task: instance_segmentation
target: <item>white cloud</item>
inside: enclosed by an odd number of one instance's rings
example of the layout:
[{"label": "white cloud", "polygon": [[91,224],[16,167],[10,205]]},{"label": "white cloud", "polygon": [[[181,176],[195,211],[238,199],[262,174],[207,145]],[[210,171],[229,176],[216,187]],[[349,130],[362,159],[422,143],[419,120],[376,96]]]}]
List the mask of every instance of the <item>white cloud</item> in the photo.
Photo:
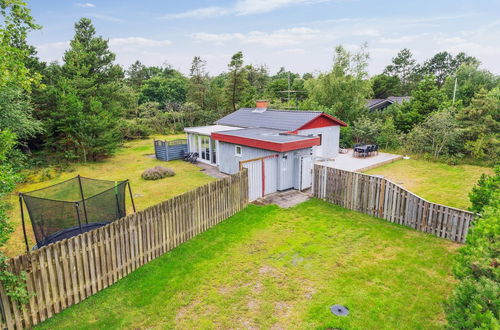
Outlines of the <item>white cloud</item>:
[{"label": "white cloud", "polygon": [[375,29],[368,28],[364,28],[364,29],[357,30],[353,30],[352,35],[355,36],[362,36],[373,37],[377,37],[381,35],[379,31]]},{"label": "white cloud", "polygon": [[412,42],[423,37],[427,35],[428,34],[420,34],[416,35],[406,35],[394,37],[383,37],[378,39],[378,42],[384,44],[399,44]]},{"label": "white cloud", "polygon": [[53,42],[36,45],[37,51],[43,51],[53,49],[59,50],[63,49],[63,50],[68,48],[70,44],[70,42],[68,41],[60,41],[58,42]]},{"label": "white cloud", "polygon": [[84,8],[94,8],[96,7],[95,4],[87,2],[88,3],[77,3],[76,6]]},{"label": "white cloud", "polygon": [[201,32],[193,34],[194,39],[202,41],[213,42],[217,45],[222,45],[226,42],[231,41],[238,41],[243,44],[258,44],[269,47],[277,47],[293,45],[298,45],[308,40],[318,37],[320,31],[304,27],[298,27],[294,28],[276,30],[271,32],[253,31],[246,33],[227,33],[217,34]]},{"label": "white cloud", "polygon": [[213,7],[200,8],[188,11],[175,14],[167,14],[160,17],[160,18],[171,19],[195,18],[205,18],[222,16],[227,14],[230,12],[226,8],[213,6]]},{"label": "white cloud", "polygon": [[170,45],[172,41],[166,40],[157,40],[149,39],[141,37],[128,37],[126,38],[113,38],[109,40],[109,45],[112,47],[131,47],[129,46],[136,47],[161,47]]},{"label": "white cloud", "polygon": [[221,7],[215,6],[195,9],[183,12],[163,15],[159,18],[170,19],[197,18],[205,18],[218,17],[232,14],[240,16],[247,15],[270,12],[288,6],[300,4],[313,4],[328,1],[330,0],[238,0],[233,7]]},{"label": "white cloud", "polygon": [[280,8],[298,4],[312,4],[327,1],[325,0],[240,0],[235,4],[234,10],[237,15],[245,15],[263,13],[270,12],[276,10]]},{"label": "white cloud", "polygon": [[209,42],[213,42],[217,45],[223,45],[224,43],[225,42],[235,40],[243,40],[245,37],[245,35],[241,33],[226,33],[218,34],[214,33],[198,32],[200,33],[195,33],[191,36],[197,40]]},{"label": "white cloud", "polygon": [[102,14],[89,14],[89,16],[95,18],[104,20],[112,22],[123,22],[123,20],[119,18],[113,16]]}]

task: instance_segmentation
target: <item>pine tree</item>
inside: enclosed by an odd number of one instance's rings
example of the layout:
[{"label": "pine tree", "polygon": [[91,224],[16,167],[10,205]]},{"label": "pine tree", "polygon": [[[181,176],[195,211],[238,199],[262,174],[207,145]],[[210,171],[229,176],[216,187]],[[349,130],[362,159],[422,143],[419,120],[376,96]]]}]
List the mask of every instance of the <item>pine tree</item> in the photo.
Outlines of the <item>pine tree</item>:
[{"label": "pine tree", "polygon": [[233,55],[229,64],[228,65],[229,70],[228,77],[225,85],[225,89],[226,97],[228,104],[232,109],[232,111],[236,111],[237,107],[239,106],[240,102],[244,100],[245,96],[245,92],[249,84],[247,77],[247,73],[244,67],[243,54],[241,50]]},{"label": "pine tree", "polygon": [[190,71],[190,77],[187,94],[187,98],[188,102],[196,103],[200,108],[204,109],[206,105],[206,99],[208,91],[209,83],[209,79],[208,74],[206,71],[206,61],[202,60],[200,56],[195,56],[193,59]]},{"label": "pine tree", "polygon": [[53,87],[51,92],[55,100],[56,109],[51,109],[49,116],[48,132],[51,132],[47,143],[55,150],[64,153],[65,157],[84,161],[100,159],[113,153],[121,141],[118,125],[122,115],[122,84],[123,72],[120,66],[114,64],[115,56],[108,48],[108,42],[101,37],[95,36],[96,32],[90,19],[82,18],[75,25],[75,35],[70,44],[70,49],[65,52],[61,80]]},{"label": "pine tree", "polygon": [[397,56],[392,59],[392,64],[387,66],[385,69],[384,74],[395,76],[399,77],[401,84],[401,91],[404,95],[408,95],[412,90],[414,85],[414,81],[417,81],[416,74],[419,69],[415,59],[414,60],[413,55],[409,49],[405,48],[400,51]]}]

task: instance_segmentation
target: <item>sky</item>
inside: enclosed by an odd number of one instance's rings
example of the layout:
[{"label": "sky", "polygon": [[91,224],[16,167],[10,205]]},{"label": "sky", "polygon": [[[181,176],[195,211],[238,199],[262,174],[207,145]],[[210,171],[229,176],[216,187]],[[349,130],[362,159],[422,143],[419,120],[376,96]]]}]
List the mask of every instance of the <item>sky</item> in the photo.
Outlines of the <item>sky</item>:
[{"label": "sky", "polygon": [[298,73],[327,71],[331,68],[335,46],[340,44],[354,52],[362,43],[367,42],[370,58],[368,70],[371,75],[380,73],[401,48],[409,48],[420,63],[441,50],[456,54],[461,51],[478,58],[485,69],[500,75],[500,0],[432,0],[409,1],[367,0],[236,0],[228,1],[198,0],[194,1],[156,0],[30,0],[28,4],[37,22],[44,27],[30,34],[29,42],[37,47],[39,57],[45,61],[60,60],[74,34],[74,23],[82,17],[91,18],[99,35],[109,40],[109,46],[116,54],[116,62],[127,67],[137,59],[147,65],[161,65],[166,63],[184,73],[188,73],[193,56],[200,56],[206,61],[208,70],[213,76],[226,70],[232,54],[242,50],[246,64],[266,64],[272,74],[282,67]]}]

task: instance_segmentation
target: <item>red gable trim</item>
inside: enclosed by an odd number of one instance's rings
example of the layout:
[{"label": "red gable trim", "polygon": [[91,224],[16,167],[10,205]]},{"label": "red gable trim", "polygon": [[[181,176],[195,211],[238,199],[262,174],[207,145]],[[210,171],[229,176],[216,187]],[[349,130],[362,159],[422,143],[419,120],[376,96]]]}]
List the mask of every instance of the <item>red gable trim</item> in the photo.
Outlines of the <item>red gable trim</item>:
[{"label": "red gable trim", "polygon": [[344,122],[330,115],[325,113],[321,113],[316,117],[297,129],[289,133],[297,134],[299,130],[311,129],[324,127],[335,126],[346,126],[348,125]]},{"label": "red gable trim", "polygon": [[232,136],[219,133],[212,133],[211,135],[212,139],[220,141],[225,142],[247,146],[256,148],[281,152],[285,152],[320,145],[320,137],[314,137],[298,141],[282,143],[274,142],[267,141],[244,137]]}]

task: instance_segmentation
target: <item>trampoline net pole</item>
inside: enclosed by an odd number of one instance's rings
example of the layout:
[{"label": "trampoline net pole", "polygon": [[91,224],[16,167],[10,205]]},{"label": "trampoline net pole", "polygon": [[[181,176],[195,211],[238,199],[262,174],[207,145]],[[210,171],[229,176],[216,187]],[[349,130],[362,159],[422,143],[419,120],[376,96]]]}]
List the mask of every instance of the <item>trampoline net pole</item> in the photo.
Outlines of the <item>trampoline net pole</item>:
[{"label": "trampoline net pole", "polygon": [[77,202],[75,202],[75,208],[78,222],[80,230],[80,233],[83,233],[81,222],[79,208],[79,203]]},{"label": "trampoline net pole", "polygon": [[134,213],[136,212],[135,204],[134,201],[131,189],[130,181],[127,178],[127,183],[130,197]]},{"label": "trampoline net pole", "polygon": [[120,218],[121,213],[119,200],[118,195],[117,183],[115,180],[115,185],[114,190],[116,205],[116,217],[119,218]]},{"label": "trampoline net pole", "polygon": [[85,198],[84,196],[82,184],[80,175],[78,175],[78,179],[79,185],[80,193],[82,200],[84,213],[85,221],[88,225],[88,219],[86,205]]},{"label": "trampoline net pole", "polygon": [[21,216],[23,231],[24,238],[25,240],[26,250],[29,254],[29,245],[27,235],[25,222],[23,205],[23,201],[22,194],[19,194],[19,199]]}]

